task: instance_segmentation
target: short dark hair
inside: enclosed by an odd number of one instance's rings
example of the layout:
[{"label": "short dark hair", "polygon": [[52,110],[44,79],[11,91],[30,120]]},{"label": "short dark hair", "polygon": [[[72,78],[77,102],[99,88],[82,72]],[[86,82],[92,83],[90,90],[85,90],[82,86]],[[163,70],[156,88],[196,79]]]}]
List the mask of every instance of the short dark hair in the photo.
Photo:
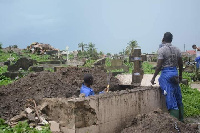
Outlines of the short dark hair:
[{"label": "short dark hair", "polygon": [[164,35],[163,40],[167,43],[171,43],[173,38],[173,36],[170,32],[166,32]]},{"label": "short dark hair", "polygon": [[84,75],[84,83],[86,83],[90,85],[92,85],[93,81],[93,76],[90,74],[88,73]]},{"label": "short dark hair", "polygon": [[196,47],[195,43],[193,46],[192,44],[192,48]]}]

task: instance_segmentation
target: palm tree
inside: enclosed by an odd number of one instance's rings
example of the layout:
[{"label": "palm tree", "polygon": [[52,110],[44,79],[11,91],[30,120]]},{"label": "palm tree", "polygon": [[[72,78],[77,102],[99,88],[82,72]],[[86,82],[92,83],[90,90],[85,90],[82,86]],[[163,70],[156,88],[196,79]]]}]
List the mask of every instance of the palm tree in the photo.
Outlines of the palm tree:
[{"label": "palm tree", "polygon": [[88,50],[87,51],[90,56],[90,57],[94,58],[98,56],[97,49],[96,51],[95,45],[95,43],[94,45],[91,41],[88,45],[87,49],[88,47]]},{"label": "palm tree", "polygon": [[81,43],[80,44],[79,42],[78,47],[81,48],[81,51],[84,51],[84,48],[88,45],[83,43],[83,42]]},{"label": "palm tree", "polygon": [[133,40],[129,42],[127,47],[126,48],[125,54],[128,55],[129,55],[133,52],[134,48],[141,47],[139,46],[138,45],[138,44],[136,40]]},{"label": "palm tree", "polygon": [[95,43],[94,45],[91,41],[88,45],[88,50],[94,50],[95,48]]},{"label": "palm tree", "polygon": [[100,58],[101,57],[105,56],[104,55],[104,54],[101,50],[99,53]]},{"label": "palm tree", "polygon": [[111,57],[111,53],[107,53],[106,55],[107,57]]}]

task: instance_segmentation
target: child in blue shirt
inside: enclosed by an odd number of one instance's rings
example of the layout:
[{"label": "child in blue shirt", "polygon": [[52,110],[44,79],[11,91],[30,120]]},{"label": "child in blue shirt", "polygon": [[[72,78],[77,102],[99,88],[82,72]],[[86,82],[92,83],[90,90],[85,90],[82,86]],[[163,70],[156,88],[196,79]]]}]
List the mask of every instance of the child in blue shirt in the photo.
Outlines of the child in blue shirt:
[{"label": "child in blue shirt", "polygon": [[[84,82],[81,87],[80,92],[80,94],[83,93],[85,94],[85,97],[92,96],[90,95],[95,95],[95,94],[92,88],[89,87],[93,84],[93,76],[92,75],[88,73],[89,74],[85,74],[84,77]],[[104,91],[100,92],[98,93],[104,93]]]}]

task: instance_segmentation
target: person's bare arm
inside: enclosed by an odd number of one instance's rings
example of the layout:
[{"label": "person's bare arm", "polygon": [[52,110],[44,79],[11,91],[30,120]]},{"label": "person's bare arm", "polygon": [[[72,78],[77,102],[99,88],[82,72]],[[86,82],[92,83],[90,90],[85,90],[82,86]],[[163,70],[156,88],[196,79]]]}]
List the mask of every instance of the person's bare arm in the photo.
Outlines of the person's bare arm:
[{"label": "person's bare arm", "polygon": [[163,59],[158,59],[156,69],[153,77],[151,81],[152,84],[156,84],[154,82],[156,77],[159,73],[161,70],[163,62]]},{"label": "person's bare arm", "polygon": [[183,63],[182,58],[183,57],[179,57],[178,61],[179,71],[179,81],[183,80],[182,79]]}]

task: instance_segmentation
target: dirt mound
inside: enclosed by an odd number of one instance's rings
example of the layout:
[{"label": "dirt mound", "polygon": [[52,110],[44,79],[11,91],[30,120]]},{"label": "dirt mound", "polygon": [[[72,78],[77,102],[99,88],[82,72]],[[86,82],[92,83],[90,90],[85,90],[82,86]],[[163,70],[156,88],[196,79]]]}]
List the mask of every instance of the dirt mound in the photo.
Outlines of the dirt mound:
[{"label": "dirt mound", "polygon": [[172,117],[167,113],[166,113],[159,111],[155,111],[149,114],[138,115],[137,117],[133,119],[132,123],[127,126],[121,133],[180,133],[178,132],[185,133],[197,133],[197,130],[194,129],[188,125],[185,124]]},{"label": "dirt mound", "polygon": [[[0,117],[6,119],[8,119],[18,114],[22,109],[23,111],[27,99],[34,99],[38,101],[43,98],[48,98],[59,97],[57,98],[66,97],[70,97],[74,95],[77,96],[79,95],[79,90],[83,81],[83,75],[86,73],[91,73],[94,77],[94,83],[92,87],[96,93],[103,90],[107,85],[107,74],[103,70],[96,68],[91,69],[89,68],[83,68],[72,67],[63,69],[59,72],[47,72],[31,73],[25,77],[18,80],[11,84],[7,86],[2,86],[0,89]],[[117,88],[118,86],[118,81],[115,77],[111,77],[110,86],[112,88]]]}]

